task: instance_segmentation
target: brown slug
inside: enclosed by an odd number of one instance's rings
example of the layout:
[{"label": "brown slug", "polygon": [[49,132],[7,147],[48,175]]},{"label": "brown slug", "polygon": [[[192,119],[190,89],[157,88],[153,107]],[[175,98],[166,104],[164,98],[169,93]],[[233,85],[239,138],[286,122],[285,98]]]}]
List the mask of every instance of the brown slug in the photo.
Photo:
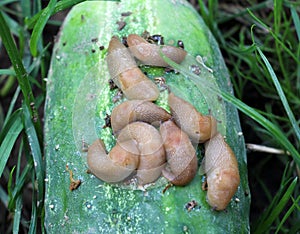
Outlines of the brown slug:
[{"label": "brown slug", "polygon": [[88,148],[87,161],[88,166],[90,170],[95,176],[104,181],[113,183],[122,181],[133,173],[136,169],[139,163],[139,151],[136,146],[135,142],[131,140],[117,143],[107,155],[107,153],[104,144],[102,140],[98,139]]},{"label": "brown slug", "polygon": [[219,133],[205,143],[205,157],[202,162],[201,169],[203,173],[206,173],[207,179],[207,200],[211,207],[216,210],[223,210],[226,208],[234,194],[236,193],[240,180],[237,160],[231,148],[225,141],[222,135]]},{"label": "brown slug", "polygon": [[[149,124],[142,122],[134,122],[125,126],[120,132],[118,136],[117,141],[122,142],[130,140],[134,140],[140,153],[140,158],[136,177],[138,180],[139,184],[145,184],[150,183],[156,181],[160,177],[162,170],[165,165],[166,158],[161,136],[159,132],[156,128]],[[125,148],[125,150],[130,150],[129,148]]]},{"label": "brown slug", "polygon": [[129,48],[129,49],[136,58],[143,64],[153,66],[165,67],[169,66],[160,55],[160,51],[169,58],[178,64],[182,62],[187,54],[187,53],[184,49],[172,46],[166,45],[159,46],[159,45],[149,43],[144,39],[138,35],[136,34],[131,34],[127,36],[127,41]]},{"label": "brown slug", "polygon": [[161,121],[165,121],[171,118],[171,115],[167,111],[151,102],[143,100],[130,100],[122,103],[114,108],[111,115],[111,124],[114,134],[116,134],[123,128],[128,124],[135,121],[140,121],[152,124],[153,125],[158,126]]},{"label": "brown slug", "polygon": [[160,132],[162,137],[167,158],[167,165],[162,172],[164,177],[168,179],[172,184],[182,186],[188,184],[195,176],[197,172],[198,166],[196,152],[187,134],[180,129],[173,121],[169,120],[161,124],[160,128]]},{"label": "brown slug", "polygon": [[176,96],[172,92],[169,95],[168,101],[171,111],[171,113],[176,123],[183,131],[187,133],[193,142],[198,143],[202,143],[206,141],[212,137],[217,133],[217,124],[216,120],[213,116],[209,115],[203,115],[195,109],[195,107],[186,101]]},{"label": "brown slug", "polygon": [[111,78],[114,82],[123,92],[127,99],[148,100],[152,101],[157,99],[159,95],[159,91],[155,83],[150,80],[138,67],[134,59],[128,50],[120,41],[116,36],[113,36],[109,44],[108,50],[107,61],[109,71]]}]

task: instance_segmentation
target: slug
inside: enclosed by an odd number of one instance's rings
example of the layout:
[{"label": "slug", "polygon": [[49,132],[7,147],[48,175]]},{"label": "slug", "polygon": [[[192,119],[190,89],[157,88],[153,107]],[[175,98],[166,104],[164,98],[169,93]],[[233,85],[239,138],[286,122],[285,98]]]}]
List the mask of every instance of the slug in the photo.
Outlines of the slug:
[{"label": "slug", "polygon": [[107,61],[110,76],[118,87],[122,90],[127,99],[148,100],[154,101],[158,98],[159,94],[159,90],[155,84],[139,69],[134,59],[131,55],[127,48],[122,44],[116,36],[113,36],[109,44],[108,50]]},{"label": "slug", "polygon": [[115,107],[112,112],[111,117],[111,124],[114,134],[116,134],[123,128],[128,124],[135,121],[140,121],[149,123],[157,126],[161,121],[165,121],[171,118],[171,115],[167,111],[151,102],[142,100],[129,100],[131,101],[126,101]]},{"label": "slug", "polygon": [[206,141],[212,137],[217,133],[217,124],[216,120],[213,116],[209,115],[203,115],[195,109],[196,108],[186,101],[176,96],[172,92],[169,95],[168,101],[171,111],[171,113],[176,123],[183,131],[187,133],[193,142],[198,143],[202,143]]},{"label": "slug", "polygon": [[167,164],[166,168],[162,172],[163,176],[169,180],[172,184],[182,186],[188,184],[195,176],[197,172],[198,166],[196,152],[187,134],[182,131],[173,121],[169,120],[160,125],[160,132],[162,137],[167,158]]},{"label": "slug", "polygon": [[165,45],[160,46],[155,44],[152,44],[148,42],[137,34],[130,34],[127,38],[127,43],[129,47],[129,49],[132,53],[142,64],[153,66],[163,67],[167,67],[169,66],[160,55],[160,50],[165,55],[172,60],[177,63],[181,63],[184,59],[187,54],[187,52],[181,48]]},{"label": "slug", "polygon": [[122,181],[133,173],[136,169],[138,165],[139,161],[139,152],[134,141],[130,141],[119,142],[113,147],[111,151],[107,154],[105,147],[102,141],[98,139],[88,148],[87,161],[88,166],[91,172],[97,177],[102,180],[106,182],[114,183]]},{"label": "slug", "polygon": [[[161,135],[157,129],[151,125],[143,122],[134,122],[129,124],[121,130],[118,136],[117,141],[123,142],[133,140],[136,142],[138,149],[140,153],[140,158],[136,176],[138,183],[142,185],[156,181],[160,177],[163,167],[164,169],[166,159],[164,147],[163,147]],[[129,148],[125,148],[125,150],[130,150]]]},{"label": "slug", "polygon": [[223,210],[226,208],[234,194],[236,193],[240,180],[237,160],[231,148],[225,141],[222,135],[219,133],[205,143],[205,157],[202,163],[201,168],[202,172],[206,173],[207,179],[207,200],[211,207],[216,210]]}]

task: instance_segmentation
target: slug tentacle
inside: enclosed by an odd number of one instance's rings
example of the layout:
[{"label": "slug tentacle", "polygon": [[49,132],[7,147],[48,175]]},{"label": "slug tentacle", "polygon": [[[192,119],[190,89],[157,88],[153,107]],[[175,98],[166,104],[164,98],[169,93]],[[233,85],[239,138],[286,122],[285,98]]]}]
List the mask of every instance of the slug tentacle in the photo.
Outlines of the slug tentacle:
[{"label": "slug tentacle", "polygon": [[129,100],[131,101],[126,101],[122,103],[113,109],[111,116],[111,123],[112,129],[115,135],[123,128],[128,124],[135,121],[140,121],[152,124],[153,125],[158,126],[160,122],[166,121],[172,117],[167,111],[151,102],[143,100]]},{"label": "slug tentacle", "polygon": [[116,85],[121,89],[125,96],[129,99],[146,100],[150,100],[152,101],[157,99],[159,95],[159,91],[157,87],[138,67],[134,59],[128,50],[119,40],[115,35],[110,41],[108,49],[107,62],[110,75]]},{"label": "slug tentacle", "polygon": [[[129,124],[121,130],[118,136],[117,140],[121,142],[131,140],[135,141],[140,152],[140,158],[136,176],[138,180],[139,184],[145,184],[153,182],[158,179],[161,174],[163,168],[166,160],[164,146],[163,148],[162,139],[157,129],[149,124],[142,122],[134,122]],[[128,148],[124,150],[129,150]]]},{"label": "slug tentacle", "polygon": [[213,116],[209,115],[203,115],[195,109],[196,108],[186,101],[176,96],[170,92],[168,100],[172,115],[176,123],[183,131],[187,133],[193,142],[198,143],[202,143],[213,137],[217,132],[217,124],[216,120]]},{"label": "slug tentacle", "polygon": [[130,50],[134,56],[135,57],[143,64],[153,66],[165,67],[169,66],[160,55],[160,51],[169,58],[175,62],[179,64],[183,61],[187,53],[186,51],[181,48],[165,45],[160,46],[155,44],[152,44],[148,42],[137,34],[130,34],[127,38],[127,42]]},{"label": "slug tentacle", "polygon": [[207,193],[207,198],[208,202],[214,209],[218,210],[222,210],[226,208],[234,194],[236,193],[240,180],[238,165],[236,158],[231,148],[225,141],[222,135],[219,133],[211,139],[205,143],[205,159],[202,163],[202,167],[207,176],[207,184],[208,188]]},{"label": "slug tentacle", "polygon": [[136,169],[138,165],[139,161],[139,152],[134,141],[126,141],[116,144],[112,149],[108,155],[102,141],[98,138],[88,149],[87,162],[90,170],[94,175],[104,181],[113,183],[122,181],[133,173]]},{"label": "slug tentacle", "polygon": [[163,176],[167,178],[172,184],[182,186],[188,184],[195,176],[197,172],[198,165],[197,161],[196,152],[188,136],[181,129],[177,127],[173,121],[169,120],[160,125],[160,132],[162,136],[166,152],[167,160],[167,167],[163,171]]}]

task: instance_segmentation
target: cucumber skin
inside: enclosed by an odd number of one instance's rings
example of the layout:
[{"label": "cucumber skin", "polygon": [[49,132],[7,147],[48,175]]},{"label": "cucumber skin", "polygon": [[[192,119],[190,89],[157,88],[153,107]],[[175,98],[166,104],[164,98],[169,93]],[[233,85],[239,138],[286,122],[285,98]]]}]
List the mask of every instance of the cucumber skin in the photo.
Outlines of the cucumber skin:
[{"label": "cucumber skin", "polygon": [[[130,0],[120,2],[85,2],[74,7],[65,20],[58,42],[54,46],[52,61],[48,76],[46,105],[45,110],[45,151],[47,167],[45,209],[45,226],[48,233],[249,233],[249,215],[250,199],[247,175],[246,154],[237,111],[233,106],[223,103],[226,113],[225,129],[227,140],[238,158],[241,181],[239,188],[233,200],[238,197],[239,202],[232,201],[225,212],[212,211],[206,201],[206,192],[201,190],[201,176],[197,175],[189,185],[184,187],[172,187],[162,194],[165,185],[164,181],[144,192],[106,184],[87,173],[86,154],[80,150],[82,139],[90,145],[95,137],[101,137],[109,149],[114,143],[110,131],[101,129],[106,112],[110,113],[114,105],[111,101],[116,92],[110,92],[107,82],[109,77],[105,59],[107,46],[112,35],[125,36],[131,33],[140,34],[146,30],[153,34],[162,34],[166,40],[182,40],[187,51],[193,56],[200,55],[206,58],[206,65],[213,69],[215,78],[219,88],[232,93],[229,77],[217,43],[195,10],[187,3],[181,0],[149,1]],[[183,80],[174,74],[168,74],[167,83],[184,93],[184,97],[194,104],[199,111],[208,112],[208,106],[200,100],[202,94],[190,81]],[[81,179],[82,185],[72,193],[69,189],[70,180],[66,165],[73,171],[75,179]],[[197,201],[198,205],[194,210],[188,212],[185,206],[191,200]],[[149,76],[153,76],[161,73],[160,69],[148,69]],[[127,25],[119,32],[116,22],[123,20]],[[133,12],[130,16],[122,17],[121,12]],[[104,46],[105,50],[99,50],[100,45]]]}]

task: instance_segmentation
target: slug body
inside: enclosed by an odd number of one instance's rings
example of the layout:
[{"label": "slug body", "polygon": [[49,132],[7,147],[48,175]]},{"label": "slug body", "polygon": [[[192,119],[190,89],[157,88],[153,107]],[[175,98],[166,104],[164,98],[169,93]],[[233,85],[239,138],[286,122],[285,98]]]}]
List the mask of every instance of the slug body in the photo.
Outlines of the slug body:
[{"label": "slug body", "polygon": [[138,165],[139,161],[139,152],[134,141],[126,141],[121,143],[117,143],[112,149],[108,155],[102,140],[98,139],[89,147],[88,151],[87,160],[88,166],[91,172],[97,177],[104,181],[113,183],[122,181],[133,173],[136,169]]},{"label": "slug body", "polygon": [[195,176],[197,172],[198,166],[196,152],[188,136],[181,129],[177,127],[173,121],[170,120],[163,123],[160,127],[160,132],[162,136],[166,152],[167,160],[167,167],[163,171],[163,176],[169,180],[173,184],[182,186],[188,184]]},{"label": "slug body", "polygon": [[236,158],[231,148],[225,141],[222,135],[219,133],[211,139],[205,143],[205,157],[203,162],[201,166],[203,171],[207,176],[207,200],[210,205],[216,210],[223,210],[226,208],[234,194],[236,193],[240,180],[238,165]]},{"label": "slug body", "polygon": [[[138,180],[139,184],[145,184],[153,182],[157,180],[161,174],[163,167],[164,169],[166,159],[165,152],[162,142],[162,139],[157,129],[149,124],[142,122],[134,122],[129,124],[121,130],[118,136],[117,140],[121,142],[127,141],[134,140],[140,153],[140,158],[136,176]],[[128,148],[124,150],[129,150]]]},{"label": "slug body", "polygon": [[176,123],[183,131],[187,133],[193,142],[198,143],[202,143],[206,141],[212,137],[217,133],[217,124],[216,120],[213,116],[207,115],[203,115],[194,108],[191,104],[180,98],[176,96],[171,92],[169,95],[168,101],[171,111],[173,117]]},{"label": "slug body", "polygon": [[107,62],[110,75],[114,82],[123,92],[127,99],[148,100],[152,101],[157,99],[159,95],[159,91],[156,85],[138,68],[136,63],[134,59],[131,55],[127,48],[120,42],[118,38],[114,36],[110,41],[108,49]]},{"label": "slug body", "polygon": [[142,100],[129,100],[131,101],[126,101],[122,103],[113,109],[111,116],[111,125],[114,133],[116,134],[123,128],[128,124],[135,121],[140,121],[152,124],[153,125],[158,126],[161,121],[165,121],[171,118],[171,115],[162,108],[158,106],[151,102]]},{"label": "slug body", "polygon": [[187,53],[186,51],[181,48],[166,45],[160,46],[148,42],[137,34],[130,34],[127,38],[127,42],[130,50],[134,56],[135,57],[143,64],[153,66],[165,67],[169,66],[160,55],[160,51],[169,58],[175,62],[179,64],[183,61]]}]

